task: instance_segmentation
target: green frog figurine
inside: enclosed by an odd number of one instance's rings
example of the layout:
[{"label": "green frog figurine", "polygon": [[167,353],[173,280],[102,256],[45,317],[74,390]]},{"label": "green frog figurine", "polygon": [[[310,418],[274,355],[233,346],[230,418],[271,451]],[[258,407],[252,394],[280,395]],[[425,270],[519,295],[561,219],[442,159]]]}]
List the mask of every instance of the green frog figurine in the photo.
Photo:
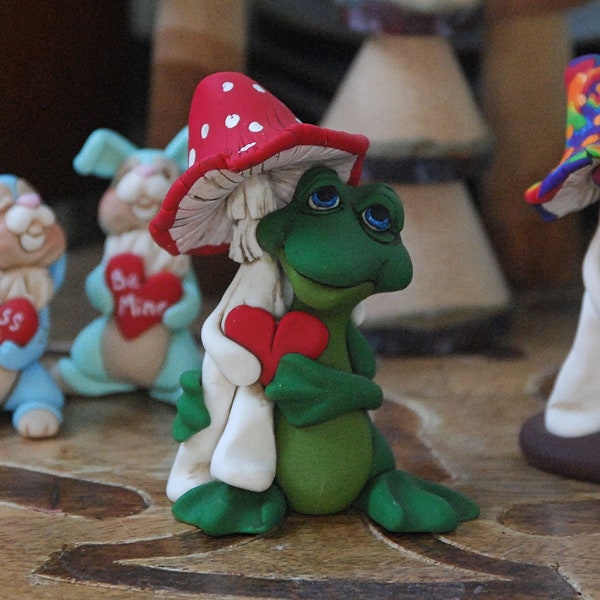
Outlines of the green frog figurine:
[{"label": "green frog figurine", "polygon": [[[245,305],[232,309],[225,322],[225,334],[258,357],[264,369],[260,379],[267,399],[273,403],[276,452],[276,471],[273,483],[263,491],[246,490],[215,479],[192,488],[175,500],[172,511],[177,519],[202,528],[207,534],[264,533],[281,523],[289,508],[302,514],[323,515],[353,509],[363,512],[385,529],[395,532],[443,532],[453,530],[460,522],[478,517],[478,509],[471,500],[448,488],[396,469],[391,449],[368,415],[383,402],[382,390],[373,380],[376,371],[374,354],[352,319],[355,306],[372,294],[404,289],[412,278],[412,263],[400,237],[404,219],[401,202],[391,187],[378,183],[357,186],[344,183],[334,169],[316,165],[302,174],[289,204],[263,217],[256,229],[257,242],[277,263],[293,291],[290,311],[278,321],[263,309]],[[205,406],[198,372],[188,372],[182,378],[182,393],[174,426],[175,439],[183,442],[210,424],[210,413]]]},{"label": "green frog figurine", "polygon": [[218,304],[202,325],[201,336],[204,352],[201,371],[184,372],[172,434],[179,445],[165,488],[176,518],[199,527],[207,534],[264,533],[281,523],[288,511],[320,515],[359,509],[390,531],[448,531],[479,512],[470,500],[446,488],[396,470],[392,452],[367,413],[382,404],[382,390],[374,383],[375,355],[353,322],[354,308],[370,294],[404,289],[412,278],[412,264],[399,236],[403,225],[403,207],[392,189],[379,183],[359,187],[362,165],[369,143],[364,136],[303,123],[261,84],[238,72],[216,72],[202,79],[194,92],[188,119],[188,168],[170,188],[149,227],[154,240],[172,255],[225,253],[240,266]]}]

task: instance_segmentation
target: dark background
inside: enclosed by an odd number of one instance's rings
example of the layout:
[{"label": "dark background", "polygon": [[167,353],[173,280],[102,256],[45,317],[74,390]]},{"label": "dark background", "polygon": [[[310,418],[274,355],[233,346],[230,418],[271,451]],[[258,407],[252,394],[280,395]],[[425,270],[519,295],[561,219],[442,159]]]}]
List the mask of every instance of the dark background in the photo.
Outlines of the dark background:
[{"label": "dark background", "polygon": [[[102,237],[95,224],[96,201],[107,183],[78,175],[72,170],[71,161],[91,131],[98,127],[111,127],[140,145],[144,145],[152,50],[152,19],[156,9],[155,0],[36,0],[26,3],[13,0],[0,3],[0,19],[6,29],[0,40],[0,115],[0,172],[15,173],[28,179],[55,208],[66,227],[71,247]],[[347,30],[338,19],[338,11],[331,0],[253,0],[248,2],[248,45],[247,72],[266,86],[306,122],[318,122],[361,43],[362,35]],[[600,3],[593,1],[591,8],[575,11],[571,19],[576,53],[600,51]],[[476,94],[478,66],[478,23],[470,21],[468,30],[458,29],[452,37],[459,58]]]}]

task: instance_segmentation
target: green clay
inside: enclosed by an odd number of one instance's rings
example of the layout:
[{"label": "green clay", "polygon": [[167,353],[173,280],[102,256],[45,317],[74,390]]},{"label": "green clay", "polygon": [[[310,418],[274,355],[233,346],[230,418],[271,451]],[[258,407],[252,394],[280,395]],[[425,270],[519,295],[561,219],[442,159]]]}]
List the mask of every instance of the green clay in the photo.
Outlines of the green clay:
[{"label": "green clay", "polygon": [[[476,518],[479,510],[469,499],[441,485],[426,481],[395,469],[394,457],[387,443],[366,412],[381,406],[382,390],[372,380],[375,373],[375,357],[369,345],[352,322],[352,312],[358,303],[373,293],[404,289],[412,277],[411,260],[399,237],[404,222],[401,203],[391,188],[382,184],[348,186],[330,169],[318,166],[304,173],[289,205],[264,217],[257,227],[257,239],[265,251],[277,258],[294,291],[292,310],[304,311],[318,318],[328,328],[328,345],[316,361],[296,353],[285,354],[279,361],[274,378],[265,388],[265,395],[274,403],[277,453],[276,481],[266,492],[251,492],[214,481],[188,491],[176,501],[172,510],[178,519],[195,525],[212,535],[267,532],[284,518],[287,507],[306,514],[330,514],[353,507],[364,512],[387,530],[402,532],[439,532],[453,530],[460,521]],[[198,377],[190,375],[182,380],[184,391],[178,410],[176,433],[182,439],[208,424]]]},{"label": "green clay", "polygon": [[[381,390],[371,380],[375,372],[375,361],[372,351],[351,320],[352,311],[359,302],[373,293],[403,289],[410,281],[413,272],[410,259],[399,237],[403,224],[402,206],[392,189],[382,184],[357,187],[344,185],[333,171],[317,166],[300,179],[292,203],[262,219],[257,231],[259,242],[265,250],[277,257],[294,291],[293,310],[301,310],[318,317],[328,327],[330,342],[316,362],[297,355],[284,356],[266,393],[276,404],[277,481],[294,511],[312,514],[326,514],[340,511],[353,505],[390,531],[446,531],[454,529],[460,521],[475,518],[479,510],[469,499],[443,486],[425,481],[395,469],[393,456],[386,442],[371,422],[366,411],[378,407],[382,400]],[[330,201],[337,192],[340,202]]]},{"label": "green clay", "polygon": [[230,486],[222,482],[213,481],[187,491],[173,504],[172,511],[177,520],[199,527],[207,534],[216,536],[237,533],[259,534],[270,530],[284,518],[287,509],[285,498],[276,486],[272,486],[264,492],[258,493]]},{"label": "green clay", "polygon": [[180,382],[183,392],[177,400],[177,413],[173,425],[173,438],[178,442],[183,442],[197,432],[206,427],[210,424],[210,417],[207,409],[204,403],[201,382],[201,375],[199,371],[192,370],[184,373],[180,378]]},{"label": "green clay", "polygon": [[276,435],[278,454],[277,481],[285,493],[291,508],[298,512],[308,514],[329,514],[339,512],[349,507],[359,494],[368,480],[373,456],[369,418],[364,411],[355,411],[320,424],[302,428],[293,427],[279,412],[276,422]]}]

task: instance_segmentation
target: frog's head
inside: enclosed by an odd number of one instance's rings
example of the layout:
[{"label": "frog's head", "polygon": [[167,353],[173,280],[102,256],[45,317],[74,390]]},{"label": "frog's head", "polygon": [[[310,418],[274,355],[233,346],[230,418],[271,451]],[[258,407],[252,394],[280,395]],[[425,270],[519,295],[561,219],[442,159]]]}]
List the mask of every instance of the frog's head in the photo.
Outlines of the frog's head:
[{"label": "frog's head", "polygon": [[334,170],[324,167],[316,167],[307,171],[299,181],[291,201],[287,206],[264,217],[257,229],[258,240],[263,249],[279,259],[298,300],[317,309],[325,310],[343,305],[354,305],[374,293],[405,289],[412,277],[412,263],[400,237],[404,219],[402,205],[397,195],[389,186],[379,183],[357,186],[343,184]]}]

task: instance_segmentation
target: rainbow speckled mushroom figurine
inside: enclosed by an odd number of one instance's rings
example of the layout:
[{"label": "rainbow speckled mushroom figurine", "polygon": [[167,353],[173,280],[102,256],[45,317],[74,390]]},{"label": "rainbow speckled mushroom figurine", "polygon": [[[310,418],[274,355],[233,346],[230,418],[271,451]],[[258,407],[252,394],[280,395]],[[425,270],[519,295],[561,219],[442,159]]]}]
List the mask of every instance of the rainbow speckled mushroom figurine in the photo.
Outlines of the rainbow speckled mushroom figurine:
[{"label": "rainbow speckled mushroom figurine", "polygon": [[202,371],[184,374],[173,435],[181,443],[166,487],[175,517],[215,536],[236,533],[264,533],[281,522],[289,508],[307,514],[331,514],[354,506],[388,529],[399,531],[447,531],[478,514],[470,500],[444,487],[396,470],[389,447],[372,423],[367,413],[382,403],[382,391],[372,380],[375,373],[375,356],[351,319],[356,305],[372,293],[406,287],[412,276],[412,264],[399,236],[403,225],[403,209],[393,189],[381,184],[356,186],[368,141],[363,137],[300,123],[285,106],[255,82],[238,73],[216,73],[199,83],[190,112],[190,167],[171,189],[150,229],[158,241],[173,252],[209,252],[226,248],[241,266],[228,291],[201,331],[206,351]]},{"label": "rainbow speckled mushroom figurine", "polygon": [[[596,481],[600,481],[600,370],[597,362],[600,357],[600,226],[592,239],[583,262],[584,292],[578,326],[573,344],[559,372],[544,412],[533,417],[523,425],[520,436],[522,450],[530,462],[541,469],[573,477]],[[570,62],[565,73],[567,104],[566,148],[560,163],[542,180],[526,190],[526,200],[535,206],[544,219],[553,220],[572,212],[581,210],[600,199],[600,55],[584,55]]]}]

